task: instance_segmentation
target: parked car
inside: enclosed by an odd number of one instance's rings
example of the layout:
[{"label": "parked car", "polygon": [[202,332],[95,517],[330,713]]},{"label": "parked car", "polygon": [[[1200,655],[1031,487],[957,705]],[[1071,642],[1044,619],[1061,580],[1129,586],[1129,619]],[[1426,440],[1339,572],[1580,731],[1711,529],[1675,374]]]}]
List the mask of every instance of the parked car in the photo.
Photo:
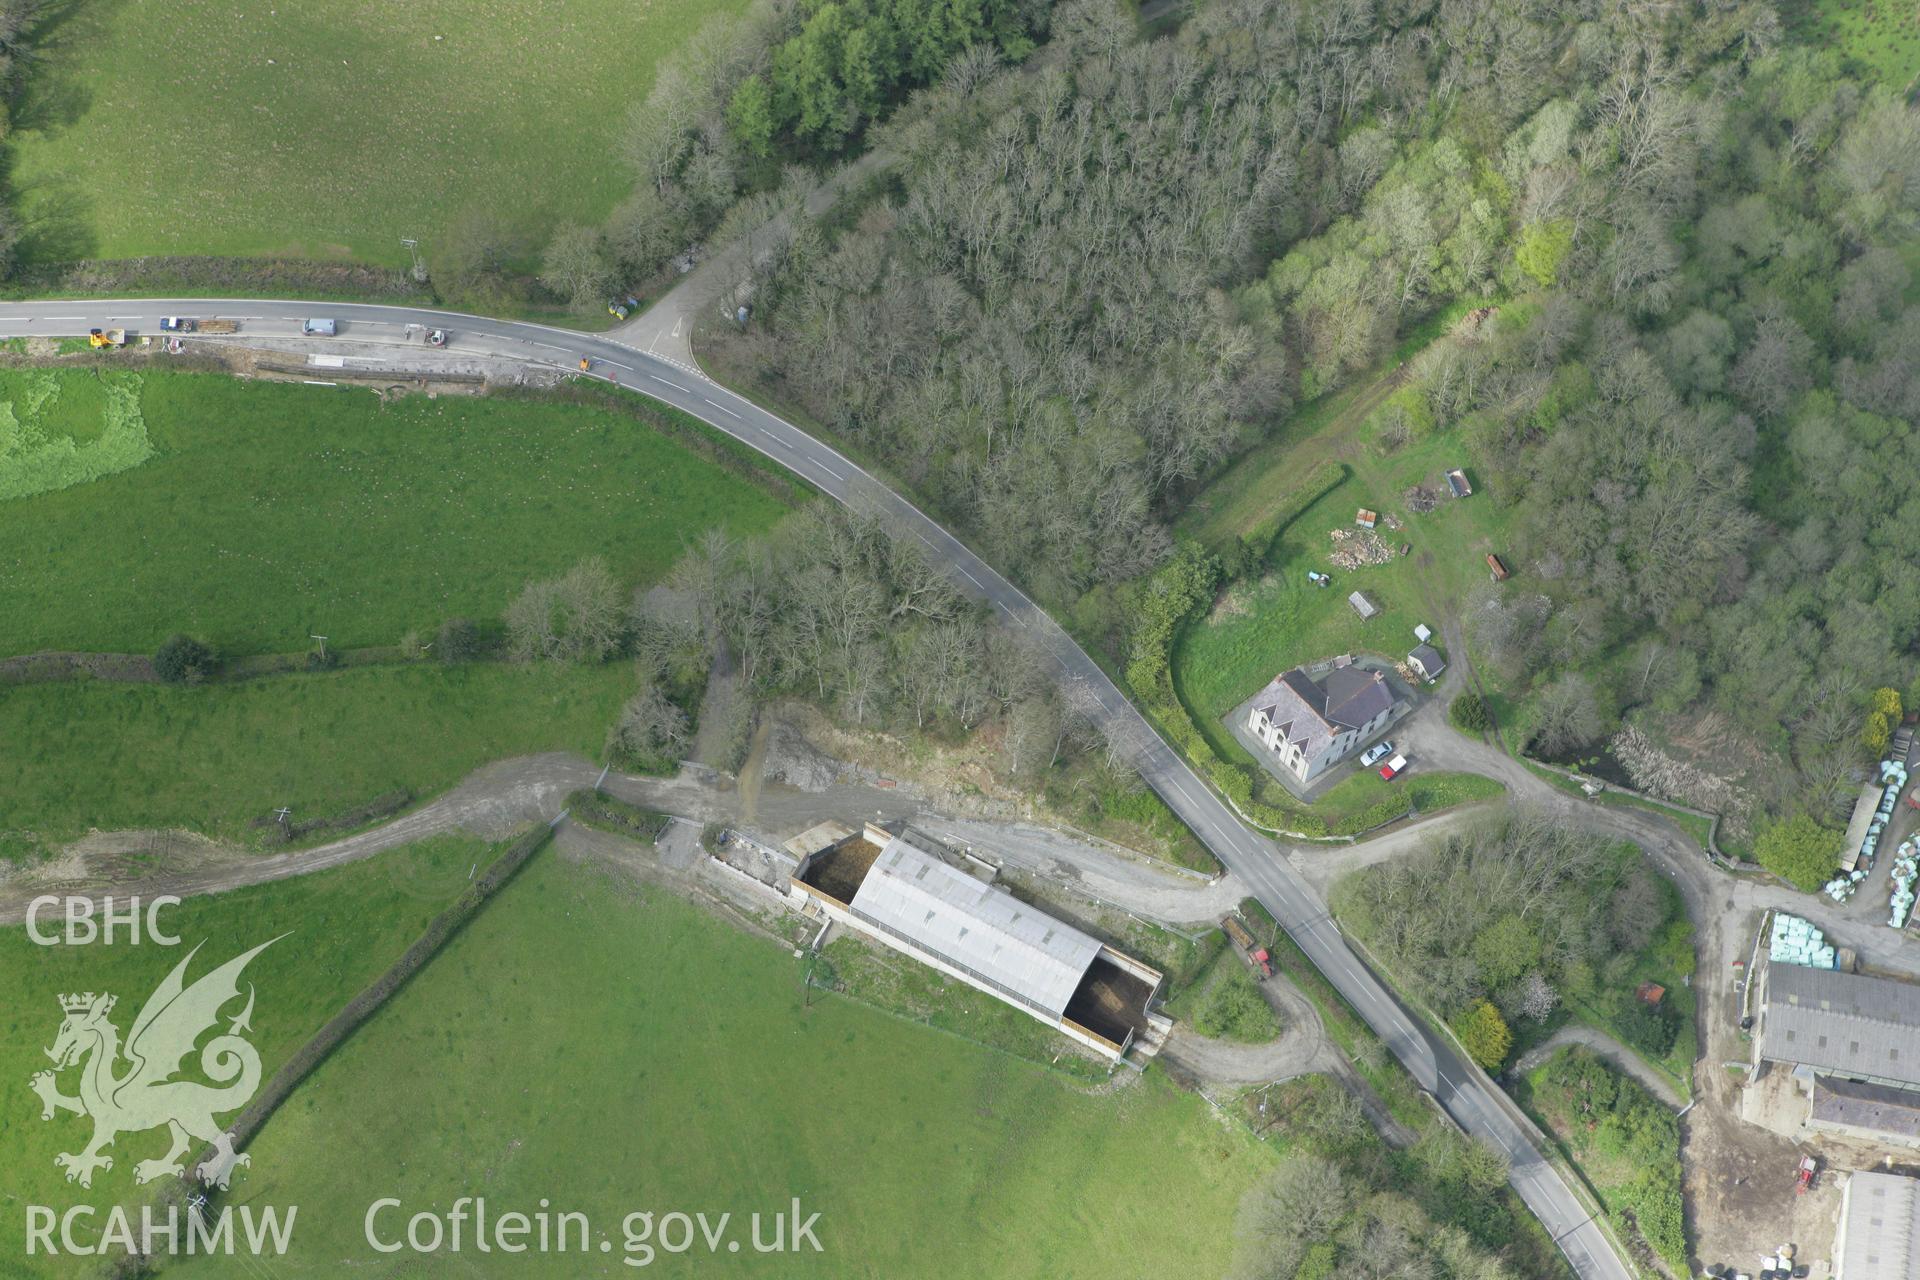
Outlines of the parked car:
[{"label": "parked car", "polygon": [[303,324],[303,334],[307,336],[324,336],[331,337],[336,335],[337,328],[335,319],[329,318],[308,318]]},{"label": "parked car", "polygon": [[1379,774],[1385,780],[1390,781],[1407,768],[1409,762],[1403,755],[1395,754],[1390,761],[1379,768]]},{"label": "parked car", "polygon": [[1363,753],[1360,758],[1360,762],[1363,767],[1370,767],[1389,755],[1395,748],[1390,741],[1383,740]]}]

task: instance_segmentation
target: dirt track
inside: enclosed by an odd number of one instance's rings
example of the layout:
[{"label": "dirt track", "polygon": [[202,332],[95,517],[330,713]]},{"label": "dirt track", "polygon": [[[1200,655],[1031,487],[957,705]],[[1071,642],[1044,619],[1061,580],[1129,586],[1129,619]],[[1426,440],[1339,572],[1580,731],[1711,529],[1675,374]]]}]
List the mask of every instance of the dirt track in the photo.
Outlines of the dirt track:
[{"label": "dirt track", "polygon": [[[311,848],[274,854],[253,853],[182,833],[120,832],[91,834],[51,861],[15,872],[0,885],[0,925],[22,922],[30,899],[43,894],[141,896],[215,893],[331,868],[435,835],[458,831],[494,839],[559,813],[569,792],[593,785],[601,770],[581,756],[555,753],[505,760],[479,769],[451,791],[387,824]],[[1213,922],[1245,895],[1229,877],[1213,883],[1113,847],[1029,824],[992,824],[934,811],[914,789],[839,782],[814,791],[766,781],[743,789],[731,776],[689,765],[671,779],[608,774],[604,786],[611,795],[698,823],[728,823],[781,839],[820,821],[852,815],[905,818],[992,850],[998,859],[1081,895],[1172,923]]]}]

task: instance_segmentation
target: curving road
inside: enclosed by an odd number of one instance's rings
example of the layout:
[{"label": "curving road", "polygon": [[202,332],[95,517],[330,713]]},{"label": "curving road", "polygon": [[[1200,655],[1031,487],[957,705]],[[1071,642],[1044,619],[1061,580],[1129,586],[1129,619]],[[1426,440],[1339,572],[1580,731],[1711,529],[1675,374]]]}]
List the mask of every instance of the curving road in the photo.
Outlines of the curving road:
[{"label": "curving road", "polygon": [[572,370],[583,355],[594,361],[593,375],[656,398],[747,444],[848,506],[877,516],[923,544],[933,561],[949,569],[959,587],[1029,634],[1069,690],[1079,695],[1110,735],[1128,744],[1143,778],[1259,901],[1461,1129],[1503,1152],[1510,1161],[1512,1184],[1583,1280],[1628,1280],[1636,1270],[1617,1253],[1598,1221],[1542,1155],[1514,1104],[1481,1072],[1418,1023],[1348,946],[1317,893],[1270,841],[1249,829],[1146,722],[1094,661],[1020,590],[914,505],[831,447],[713,382],[692,367],[604,337],[535,324],[401,306],[206,299],[86,300],[0,303],[0,336],[62,337],[113,325],[158,338],[160,315],[239,318],[243,332],[235,341],[299,339],[303,316],[328,316],[340,324],[337,339],[312,341],[312,351],[399,365],[428,355],[408,327],[445,327],[453,353]]}]

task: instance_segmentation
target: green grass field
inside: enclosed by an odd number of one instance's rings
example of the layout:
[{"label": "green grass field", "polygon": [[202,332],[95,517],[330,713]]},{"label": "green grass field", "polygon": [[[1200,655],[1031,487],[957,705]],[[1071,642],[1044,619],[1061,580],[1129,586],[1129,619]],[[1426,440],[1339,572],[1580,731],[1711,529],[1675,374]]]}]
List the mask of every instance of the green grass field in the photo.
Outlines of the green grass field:
[{"label": "green grass field", "polygon": [[[1220,746],[1220,718],[1287,667],[1341,653],[1363,651],[1398,661],[1414,646],[1413,625],[1423,622],[1438,628],[1443,610],[1452,609],[1486,574],[1485,553],[1506,551],[1500,535],[1504,515],[1486,494],[1448,502],[1424,516],[1409,514],[1400,496],[1417,481],[1429,484],[1462,458],[1460,442],[1440,436],[1358,469],[1281,531],[1270,554],[1264,578],[1236,584],[1209,618],[1187,628],[1175,650],[1175,685],[1202,728]],[[1395,515],[1404,525],[1397,533],[1382,525],[1376,532],[1391,547],[1410,542],[1413,551],[1388,563],[1345,571],[1330,564],[1331,530],[1353,528],[1355,511],[1363,506]],[[1346,599],[1353,590],[1363,590],[1382,612],[1363,622]],[[1334,585],[1322,588],[1307,582],[1309,569],[1331,573]]]},{"label": "green grass field", "polygon": [[400,237],[418,237],[427,258],[469,210],[502,210],[536,241],[562,221],[598,221],[630,190],[631,175],[617,153],[625,113],[651,86],[655,64],[712,13],[738,11],[742,0],[481,0],[419,0],[400,7],[375,0],[337,0],[324,6],[184,0],[162,5],[100,0],[78,5],[49,32],[14,120],[14,184],[26,216],[26,256],[39,261],[177,254],[343,258],[397,265],[410,261]]},{"label": "green grass field", "polygon": [[[429,633],[448,616],[494,617],[528,579],[556,574],[588,554],[602,554],[622,581],[651,583],[707,528],[746,534],[765,530],[788,509],[778,497],[629,414],[593,405],[511,398],[407,397],[385,404],[366,391],[238,381],[209,374],[110,375],[117,386],[135,385],[153,456],[139,465],[62,489],[0,503],[0,579],[7,583],[8,607],[0,611],[0,657],[49,648],[148,653],[172,631],[191,631],[227,654],[302,651],[317,632],[337,647],[392,644],[411,626]],[[0,401],[22,405],[50,378],[59,389],[42,413],[44,433],[83,432],[99,418],[102,376],[82,370],[0,372]],[[9,456],[0,437],[0,487]],[[665,423],[670,410],[640,409]]]},{"label": "green grass field", "polygon": [[[120,999],[112,1019],[124,1036],[149,993],[196,943],[205,945],[187,975],[190,981],[247,949],[291,931],[250,963],[244,978],[258,990],[253,1041],[269,1074],[405,949],[432,918],[465,888],[472,865],[489,861],[496,850],[482,842],[446,836],[384,853],[377,859],[272,884],[189,900],[161,915],[161,926],[182,938],[180,947],[142,945],[37,946],[19,925],[0,929],[0,1068],[0,1135],[7,1157],[0,1161],[0,1200],[12,1206],[137,1203],[133,1163],[165,1153],[167,1135],[158,1131],[124,1135],[114,1145],[115,1168],[97,1175],[91,1191],[70,1187],[52,1161],[56,1153],[77,1151],[90,1132],[90,1124],[65,1112],[45,1123],[28,1080],[49,1065],[41,1050],[53,1043],[61,1021],[60,994],[92,990],[112,992]],[[13,1271],[24,1250],[24,1216],[17,1210],[0,1215],[0,1272],[12,1275],[95,1274],[91,1262],[66,1270]],[[59,1083],[69,1095],[76,1089],[71,1071]]]},{"label": "green grass field", "polygon": [[[365,1268],[423,1275],[482,1274],[477,1255],[385,1259],[368,1250],[361,1222],[376,1197],[398,1197],[411,1211],[482,1193],[496,1212],[539,1204],[585,1212],[612,1252],[516,1257],[515,1274],[570,1277],[625,1274],[621,1223],[631,1211],[734,1213],[787,1208],[794,1196],[819,1217],[820,1254],[695,1253],[653,1260],[667,1274],[916,1277],[958,1268],[969,1275],[1219,1276],[1230,1264],[1236,1203],[1272,1158],[1251,1136],[1219,1125],[1199,1098],[1178,1091],[1156,1072],[1108,1095],[1089,1095],[1064,1075],[828,994],[804,1006],[800,962],[657,891],[644,890],[546,852],[532,863],[438,959],[309,1080],[258,1138],[235,1199],[301,1207],[294,1251],[272,1263],[276,1276],[334,1276]],[[254,1275],[241,1260],[220,1260],[180,1270],[185,1277]]]},{"label": "green grass field", "polygon": [[1920,76],[1920,7],[1911,0],[1798,0],[1787,12],[1791,26],[1802,40],[1836,45],[1864,65],[1880,83],[1897,90],[1911,87]]},{"label": "green grass field", "polygon": [[5,823],[58,841],[88,829],[176,827],[232,838],[245,838],[249,821],[285,804],[297,820],[335,815],[400,786],[430,798],[482,764],[531,751],[570,750],[596,756],[635,680],[626,663],[595,667],[481,665],[447,668],[432,664],[362,668],[192,688],[83,682],[0,687],[0,795],[7,796]]}]

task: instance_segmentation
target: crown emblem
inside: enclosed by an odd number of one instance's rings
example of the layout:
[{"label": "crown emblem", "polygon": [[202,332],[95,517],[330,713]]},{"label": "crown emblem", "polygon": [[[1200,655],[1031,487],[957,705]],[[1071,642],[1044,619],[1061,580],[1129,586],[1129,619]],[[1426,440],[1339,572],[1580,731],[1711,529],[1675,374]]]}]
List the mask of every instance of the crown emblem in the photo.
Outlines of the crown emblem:
[{"label": "crown emblem", "polygon": [[[93,1006],[96,997],[94,992],[88,992],[79,994],[67,994],[59,997],[62,1010],[68,1013],[85,1012]],[[102,1014],[110,1013],[117,998],[109,995],[104,997],[104,1003],[101,1009]]]}]

